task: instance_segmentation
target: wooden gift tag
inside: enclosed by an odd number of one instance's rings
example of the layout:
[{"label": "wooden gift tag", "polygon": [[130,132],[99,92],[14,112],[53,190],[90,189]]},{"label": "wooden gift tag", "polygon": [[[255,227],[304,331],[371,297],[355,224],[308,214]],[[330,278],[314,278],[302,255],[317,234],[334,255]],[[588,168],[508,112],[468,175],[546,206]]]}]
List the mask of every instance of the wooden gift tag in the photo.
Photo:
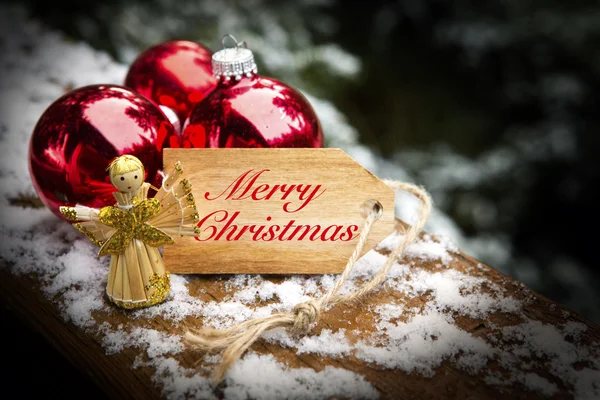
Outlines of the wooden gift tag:
[{"label": "wooden gift tag", "polygon": [[164,150],[164,165],[166,171],[177,161],[181,161],[186,176],[190,181],[200,217],[198,224],[200,236],[178,238],[175,245],[164,246],[164,253],[167,269],[173,273],[212,274],[216,273],[283,274],[318,274],[342,272],[356,245],[364,219],[359,211],[364,202],[373,199],[379,202],[383,209],[381,218],[374,224],[365,250],[372,249],[394,230],[394,192],[376,177],[339,149],[168,149]]}]

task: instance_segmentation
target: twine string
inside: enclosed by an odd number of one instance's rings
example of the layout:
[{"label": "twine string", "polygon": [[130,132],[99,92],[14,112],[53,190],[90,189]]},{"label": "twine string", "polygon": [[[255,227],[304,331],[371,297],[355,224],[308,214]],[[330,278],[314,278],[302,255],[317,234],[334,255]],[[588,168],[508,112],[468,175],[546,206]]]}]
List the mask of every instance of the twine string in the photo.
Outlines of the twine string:
[{"label": "twine string", "polygon": [[292,334],[303,334],[308,333],[313,325],[317,323],[323,309],[337,304],[355,301],[365,296],[386,280],[389,271],[394,263],[411,243],[415,241],[422,230],[429,216],[432,205],[430,196],[422,187],[408,183],[384,179],[384,183],[394,190],[402,190],[413,195],[420,200],[421,204],[417,221],[404,232],[404,237],[393,248],[386,263],[380,269],[373,278],[362,286],[356,291],[341,295],[337,293],[347,279],[354,265],[362,253],[372,227],[375,222],[379,217],[378,213],[373,210],[366,216],[361,229],[358,242],[342,273],[336,283],[322,296],[296,305],[291,312],[285,312],[275,313],[269,316],[248,320],[225,329],[219,330],[212,328],[192,329],[187,331],[185,337],[192,348],[205,351],[213,351],[224,350],[221,363],[215,372],[214,379],[216,383],[221,382],[226,372],[263,333],[279,327],[287,328]]}]

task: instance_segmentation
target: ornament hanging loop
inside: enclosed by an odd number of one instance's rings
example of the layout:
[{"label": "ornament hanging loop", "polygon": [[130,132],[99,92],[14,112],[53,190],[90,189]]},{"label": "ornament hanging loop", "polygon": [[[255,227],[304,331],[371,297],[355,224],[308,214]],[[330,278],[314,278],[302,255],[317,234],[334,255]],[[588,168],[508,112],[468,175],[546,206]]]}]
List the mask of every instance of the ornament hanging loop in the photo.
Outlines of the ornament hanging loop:
[{"label": "ornament hanging loop", "polygon": [[[230,48],[234,48],[238,49],[243,48],[247,49],[247,42],[245,41],[238,42],[234,35],[229,34],[225,34],[222,38],[221,41],[222,47],[223,49]],[[229,38],[229,41],[233,42],[233,46],[231,47],[227,47],[227,41]]]}]

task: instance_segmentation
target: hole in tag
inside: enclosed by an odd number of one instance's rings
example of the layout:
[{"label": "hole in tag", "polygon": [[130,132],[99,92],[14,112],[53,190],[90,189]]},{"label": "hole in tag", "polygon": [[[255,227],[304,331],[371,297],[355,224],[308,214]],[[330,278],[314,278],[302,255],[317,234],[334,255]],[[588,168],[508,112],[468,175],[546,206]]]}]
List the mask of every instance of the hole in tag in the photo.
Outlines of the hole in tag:
[{"label": "hole in tag", "polygon": [[375,215],[375,220],[378,220],[382,215],[383,207],[379,201],[371,199],[364,202],[363,203],[360,208],[361,217],[366,218],[372,211]]}]

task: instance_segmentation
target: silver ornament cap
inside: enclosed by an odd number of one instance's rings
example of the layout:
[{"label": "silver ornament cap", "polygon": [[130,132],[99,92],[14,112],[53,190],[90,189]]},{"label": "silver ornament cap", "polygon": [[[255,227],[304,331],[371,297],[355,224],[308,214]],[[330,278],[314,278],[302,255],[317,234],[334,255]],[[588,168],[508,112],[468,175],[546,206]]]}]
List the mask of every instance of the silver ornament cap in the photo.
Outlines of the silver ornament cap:
[{"label": "silver ornament cap", "polygon": [[[234,79],[239,81],[244,76],[249,78],[257,73],[257,68],[252,51],[247,48],[246,42],[238,42],[232,35],[228,34],[223,36],[221,41],[223,48],[212,55],[212,63],[213,75],[219,80],[222,78],[227,81]],[[226,47],[227,38],[234,43],[234,47]]]}]

